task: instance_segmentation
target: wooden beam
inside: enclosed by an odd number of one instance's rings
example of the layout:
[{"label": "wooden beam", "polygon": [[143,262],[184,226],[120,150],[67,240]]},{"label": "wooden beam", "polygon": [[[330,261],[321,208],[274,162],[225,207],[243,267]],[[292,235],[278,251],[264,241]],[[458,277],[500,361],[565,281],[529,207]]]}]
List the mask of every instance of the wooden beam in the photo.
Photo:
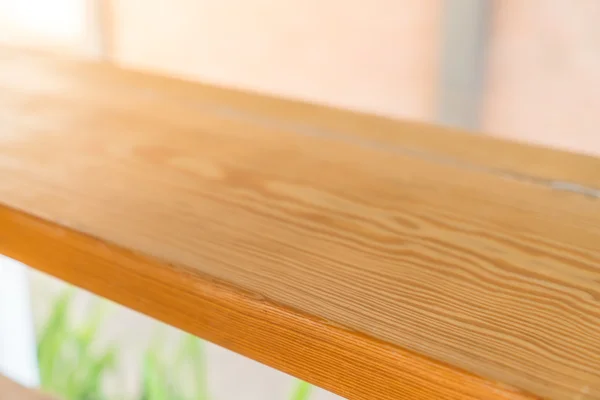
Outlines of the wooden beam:
[{"label": "wooden beam", "polygon": [[0,400],[56,400],[55,398],[32,389],[28,389],[1,375],[0,376]]},{"label": "wooden beam", "polygon": [[[54,60],[29,53],[3,49],[0,62],[0,252],[351,399],[446,398],[600,398],[600,268],[600,204],[597,196],[599,159],[492,140],[433,128],[255,96],[118,70],[107,66]],[[556,179],[572,186],[555,186]]]}]

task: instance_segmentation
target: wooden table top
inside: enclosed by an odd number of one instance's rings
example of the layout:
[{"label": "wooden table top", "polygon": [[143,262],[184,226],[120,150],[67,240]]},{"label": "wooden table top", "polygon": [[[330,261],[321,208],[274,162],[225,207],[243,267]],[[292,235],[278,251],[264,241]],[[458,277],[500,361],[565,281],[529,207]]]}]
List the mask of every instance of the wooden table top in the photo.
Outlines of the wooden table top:
[{"label": "wooden table top", "polygon": [[600,399],[600,159],[518,144],[416,123],[402,122],[126,71],[106,65],[53,59],[33,52],[4,48],[0,50],[0,252],[49,273],[352,399],[443,398],[509,398]]}]

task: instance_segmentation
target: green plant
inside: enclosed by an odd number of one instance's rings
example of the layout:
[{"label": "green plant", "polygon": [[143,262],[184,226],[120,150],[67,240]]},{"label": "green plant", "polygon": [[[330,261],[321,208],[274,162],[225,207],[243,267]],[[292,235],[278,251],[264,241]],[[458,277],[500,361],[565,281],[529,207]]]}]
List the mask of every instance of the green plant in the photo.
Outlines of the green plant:
[{"label": "green plant", "polygon": [[297,381],[296,386],[292,394],[291,399],[292,400],[308,400],[310,396],[312,388],[313,387],[309,384],[303,381],[298,380],[300,381]]},{"label": "green plant", "polygon": [[[103,349],[97,349],[97,340],[98,332],[106,313],[106,303],[98,301],[94,304],[87,317],[81,324],[75,326],[70,316],[74,293],[74,288],[70,288],[57,297],[52,306],[51,312],[38,337],[38,355],[41,383],[43,389],[65,400],[109,400],[103,390],[103,382],[115,369],[117,361],[117,352],[114,346]],[[165,357],[162,336],[157,336],[143,354],[141,376],[141,396],[139,400],[209,400],[205,351],[203,340],[187,333],[181,340],[172,360]],[[297,381],[289,400],[308,400],[310,396],[311,386],[304,381]]]},{"label": "green plant", "polygon": [[40,370],[41,385],[44,390],[61,396],[66,400],[105,400],[102,384],[107,374],[114,370],[116,361],[116,350],[113,346],[98,352],[93,348],[96,338],[96,334],[103,319],[105,307],[101,302],[96,302],[85,321],[78,327],[72,326],[69,316],[70,307],[73,299],[73,290],[67,290],[56,299],[49,317],[39,337],[38,344],[38,355]]},{"label": "green plant", "polygon": [[161,354],[158,340],[146,350],[143,360],[142,383],[142,400],[163,400],[167,399],[180,400],[192,399],[197,400],[208,400],[207,383],[206,379],[205,360],[202,341],[196,337],[186,334],[181,340],[174,365],[169,365]]}]

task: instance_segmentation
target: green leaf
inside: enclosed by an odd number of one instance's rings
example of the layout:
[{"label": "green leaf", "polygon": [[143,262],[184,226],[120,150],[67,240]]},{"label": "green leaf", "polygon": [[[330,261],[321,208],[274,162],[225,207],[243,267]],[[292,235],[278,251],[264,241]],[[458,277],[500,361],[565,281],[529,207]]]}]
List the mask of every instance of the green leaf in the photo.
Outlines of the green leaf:
[{"label": "green leaf", "polygon": [[57,297],[53,305],[52,310],[48,319],[41,331],[38,342],[38,358],[40,373],[41,385],[44,389],[55,392],[57,388],[59,374],[64,364],[60,361],[64,351],[64,347],[68,338],[68,314],[73,296],[73,290],[67,290]]},{"label": "green leaf", "polygon": [[[192,379],[191,391],[193,400],[209,400],[206,363],[206,358],[204,348],[204,342],[200,339],[190,334],[185,334],[181,340],[174,368],[177,377],[184,377],[188,376]],[[186,375],[185,366],[190,369],[190,374]],[[183,386],[182,381],[177,383]]]},{"label": "green leaf", "polygon": [[104,397],[103,393],[102,384],[107,373],[115,369],[116,361],[116,348],[112,347],[99,357],[90,360],[84,369],[85,373],[79,384],[76,396],[73,400],[90,399],[99,399]]},{"label": "green leaf", "polygon": [[143,363],[143,399],[148,400],[166,400],[170,399],[169,392],[169,384],[165,377],[166,377],[166,372],[162,366],[156,351],[151,348],[145,352]]},{"label": "green leaf", "polygon": [[106,304],[96,303],[89,316],[77,330],[71,326],[69,316],[70,306],[73,300],[74,289],[70,288],[57,297],[47,321],[40,332],[38,344],[38,354],[42,387],[46,390],[68,400],[104,400],[102,385],[106,375],[115,369],[117,351],[114,347],[99,353],[94,351],[93,347],[99,327],[103,319]]},{"label": "green leaf", "polygon": [[296,386],[294,390],[290,399],[293,400],[308,400],[310,396],[312,390],[312,386],[306,382],[302,381],[298,380],[300,381],[297,381]]},{"label": "green leaf", "polygon": [[[68,378],[67,389],[67,394],[69,398],[80,400],[84,393],[89,393],[91,386],[101,388],[101,382],[104,377],[105,369],[109,368],[108,361],[113,363],[116,356],[116,351],[112,348],[102,355],[96,356],[93,352],[93,343],[95,339],[106,310],[106,304],[98,301],[94,305],[89,316],[79,329],[75,330],[72,335],[72,345],[74,352],[75,359],[74,364],[78,366],[75,370],[71,372]],[[101,370],[93,372],[101,366]],[[99,360],[105,360],[99,365]]]}]

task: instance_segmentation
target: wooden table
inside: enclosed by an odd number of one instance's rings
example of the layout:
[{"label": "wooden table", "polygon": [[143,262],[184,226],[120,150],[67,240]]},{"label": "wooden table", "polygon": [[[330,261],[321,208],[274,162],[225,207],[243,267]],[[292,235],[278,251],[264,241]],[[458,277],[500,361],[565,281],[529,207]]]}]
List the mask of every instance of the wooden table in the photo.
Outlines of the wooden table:
[{"label": "wooden table", "polygon": [[520,399],[540,397],[554,399],[600,399],[600,159],[513,143],[421,124],[402,122],[227,90],[122,70],[106,65],[54,59],[39,54],[7,48],[0,50],[0,252],[56,276],[351,399]]}]

